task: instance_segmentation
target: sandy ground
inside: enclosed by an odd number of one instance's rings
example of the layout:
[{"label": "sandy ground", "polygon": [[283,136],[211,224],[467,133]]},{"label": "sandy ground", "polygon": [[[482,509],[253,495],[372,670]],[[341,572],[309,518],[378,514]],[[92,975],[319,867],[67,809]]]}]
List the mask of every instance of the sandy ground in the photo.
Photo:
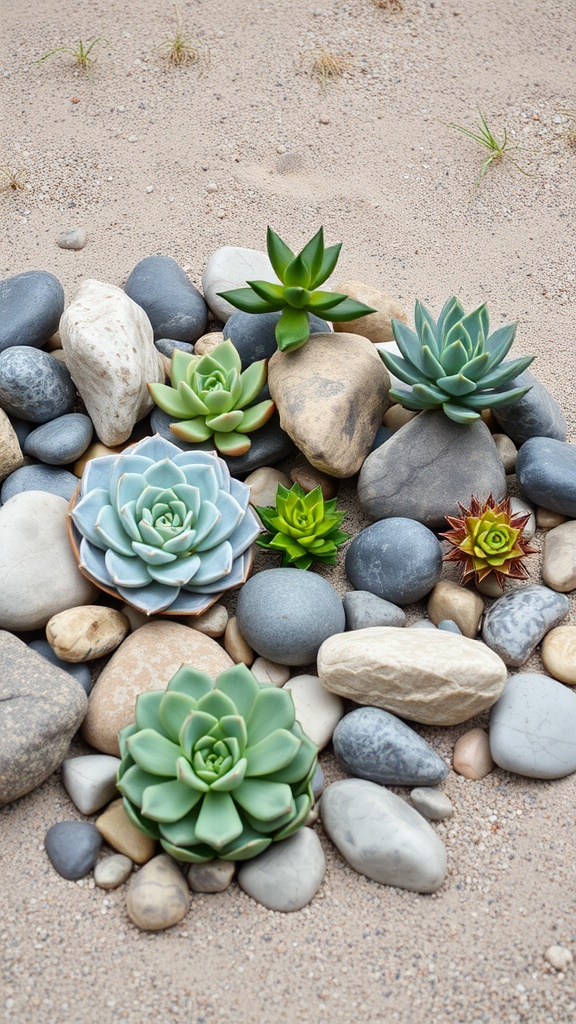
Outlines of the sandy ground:
[{"label": "sandy ground", "polygon": [[[323,224],[328,242],[345,241],[338,276],[359,278],[388,291],[411,311],[416,296],[437,312],[445,299],[456,292],[467,307],[488,300],[494,324],[519,320],[517,354],[536,353],[535,372],[565,407],[572,440],[576,440],[574,388],[574,175],[576,12],[572,0],[404,0],[403,12],[385,10],[369,0],[200,1],[182,4],[185,29],[199,39],[199,64],[169,70],[157,46],[176,32],[172,6],[140,0],[4,0],[0,14],[0,167],[27,171],[27,189],[0,193],[0,271],[3,276],[38,267],[57,273],[69,299],[85,276],[122,284],[139,258],[154,253],[170,254],[198,284],[207,258],[223,243],[262,248],[267,223],[297,249]],[[456,804],[455,818],[439,829],[449,849],[449,877],[438,895],[423,896],[383,887],[353,873],[327,842],[328,873],[322,891],[310,907],[292,916],[270,913],[234,888],[217,896],[195,897],[189,917],[166,934],[142,934],[128,921],[124,889],[105,894],[89,881],[69,883],[52,872],[42,847],[45,830],[57,820],[78,816],[56,777],[0,814],[0,1012],[7,1021],[66,1024],[181,1020],[194,1024],[375,1021],[406,1024],[572,1024],[576,1019],[576,964],[562,977],[547,967],[542,952],[554,942],[576,949],[574,828],[576,781],[539,782],[496,772],[479,784],[450,774],[443,787]],[[473,187],[484,153],[445,122],[472,126],[481,107],[499,138],[506,127],[525,175],[506,162],[490,167],[478,191]],[[103,35],[91,84],[65,53],[31,64],[50,49]],[[347,73],[322,87],[310,67],[320,47],[347,60]],[[73,224],[86,228],[90,241],[81,253],[60,250],[54,238]],[[420,731],[448,761],[460,728]],[[352,486],[342,492],[355,524]],[[323,761],[329,780],[339,775],[327,754]]]}]

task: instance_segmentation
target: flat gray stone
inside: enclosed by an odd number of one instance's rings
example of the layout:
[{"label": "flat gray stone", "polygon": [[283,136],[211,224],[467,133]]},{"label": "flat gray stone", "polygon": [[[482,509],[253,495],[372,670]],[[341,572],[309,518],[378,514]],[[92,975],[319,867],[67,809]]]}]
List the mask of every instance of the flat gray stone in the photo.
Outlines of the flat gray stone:
[{"label": "flat gray stone", "polygon": [[1,503],[5,504],[10,498],[25,491],[44,491],[62,497],[68,502],[78,486],[79,481],[77,477],[69,471],[58,467],[39,464],[23,466],[10,474],[3,483],[0,493]]},{"label": "flat gray stone", "polygon": [[521,666],[527,660],[542,638],[566,616],[570,606],[569,600],[565,595],[557,593],[544,586],[533,585],[512,590],[496,600],[485,615],[482,633],[482,638],[485,644],[499,655],[508,666]]},{"label": "flat gray stone", "polygon": [[402,609],[389,601],[383,599],[368,591],[356,590],[344,594],[343,603],[346,616],[346,629],[352,630],[377,626],[388,626],[403,627],[406,622],[406,615]]},{"label": "flat gray stone", "polygon": [[93,433],[93,426],[89,417],[81,413],[68,413],[39,426],[27,436],[23,449],[25,453],[50,465],[65,465],[76,461],[87,449],[92,439]]},{"label": "flat gray stone", "polygon": [[77,820],[59,821],[48,830],[45,839],[45,848],[51,862],[56,871],[63,877],[70,880],[75,880],[85,877],[93,868],[97,860],[102,843],[102,838],[95,825],[87,822]]},{"label": "flat gray stone", "polygon": [[566,440],[566,421],[560,405],[528,369],[508,384],[495,390],[502,392],[529,385],[531,389],[521,398],[509,405],[493,409],[494,418],[504,431],[518,446],[532,437],[549,437],[562,441]]},{"label": "flat gray stone", "polygon": [[335,755],[350,775],[386,785],[415,786],[435,786],[448,775],[448,768],[426,741],[400,719],[381,708],[373,707],[361,707],[347,714],[337,725],[332,736]]},{"label": "flat gray stone", "polygon": [[36,423],[45,423],[57,417],[72,412],[76,398],[76,389],[69,371],[65,365],[46,352],[27,345],[7,347],[0,355],[0,405],[10,415]]},{"label": "flat gray stone", "polygon": [[576,445],[556,439],[543,437],[533,437],[526,441],[519,450],[516,470],[518,483],[522,496],[536,505],[572,518],[576,518]]},{"label": "flat gray stone", "polygon": [[326,867],[322,846],[315,832],[305,827],[286,839],[272,844],[259,856],[241,865],[237,878],[239,885],[247,894],[270,910],[285,912],[297,911],[309,904],[317,893],[324,879]]},{"label": "flat gray stone", "polygon": [[93,814],[111,802],[118,794],[116,787],[117,772],[120,765],[120,759],[110,755],[96,754],[91,754],[64,760],[62,767],[62,783],[77,808],[85,815]]},{"label": "flat gray stone", "polygon": [[0,352],[12,346],[31,346],[37,348],[42,346],[58,328],[59,320],[64,308],[64,291],[58,279],[48,271],[34,270],[21,273],[0,281]]},{"label": "flat gray stone", "polygon": [[206,328],[208,308],[203,296],[191,282],[185,272],[173,258],[161,255],[152,255],[140,260],[129,275],[124,287],[126,294],[145,310],[152,325],[155,339],[167,338],[185,342],[193,342],[202,336]]},{"label": "flat gray stone", "polygon": [[494,762],[505,770],[533,778],[546,779],[560,778],[576,771],[576,694],[566,686],[546,675],[535,673],[519,673],[510,677],[500,698],[492,709],[490,723],[490,748]]}]

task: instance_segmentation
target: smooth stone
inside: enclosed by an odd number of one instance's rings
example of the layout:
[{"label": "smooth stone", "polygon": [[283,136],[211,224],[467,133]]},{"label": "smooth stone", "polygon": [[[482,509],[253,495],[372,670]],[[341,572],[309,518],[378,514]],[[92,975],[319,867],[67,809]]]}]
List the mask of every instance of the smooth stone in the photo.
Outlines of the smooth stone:
[{"label": "smooth stone", "polygon": [[282,687],[290,678],[290,669],[286,666],[273,662],[266,658],[260,656],[256,658],[251,666],[252,673],[259,683],[264,683],[278,687]]},{"label": "smooth stone", "polygon": [[78,486],[78,479],[67,470],[43,465],[24,465],[11,474],[4,482],[0,491],[0,499],[3,504],[16,495],[29,491],[40,491],[59,496],[69,502]]},{"label": "smooth stone", "polygon": [[217,293],[245,287],[250,280],[262,280],[278,285],[278,279],[266,253],[250,248],[231,246],[225,246],[216,250],[206,264],[202,278],[202,288],[207,304],[215,317],[225,323],[238,310],[222,297]]},{"label": "smooth stone", "polygon": [[134,721],[135,700],[140,693],[152,690],[164,690],[172,677],[183,664],[189,664],[215,678],[234,663],[216,641],[189,627],[169,620],[155,620],[139,628],[124,641],[104,667],[93,689],[83,727],[83,735],[87,742],[97,750],[117,756],[119,752],[117,732]]},{"label": "smooth stone", "polygon": [[[410,422],[417,417],[420,413],[406,409],[399,404],[393,404],[386,412],[383,419],[383,426],[390,431],[391,435],[397,432],[403,426]],[[398,381],[398,385],[403,382]],[[391,374],[391,383],[393,378]]]},{"label": "smooth stone", "polygon": [[121,854],[112,854],[104,858],[97,863],[94,868],[94,882],[97,887],[107,890],[112,890],[117,888],[125,882],[130,876],[133,870],[133,862],[127,857]]},{"label": "smooth stone", "polygon": [[543,665],[547,673],[557,680],[572,686],[576,686],[576,625],[567,624],[553,629],[546,635],[542,643],[540,652]]},{"label": "smooth stone", "polygon": [[532,778],[547,779],[561,778],[576,771],[576,694],[561,683],[545,675],[534,673],[520,673],[510,677],[502,695],[492,710],[490,721],[490,744],[492,757],[497,765],[505,770]]},{"label": "smooth stone", "polygon": [[159,338],[154,340],[154,345],[161,354],[171,360],[173,354],[175,350],[183,351],[190,355],[194,354],[195,348],[193,344],[187,342],[171,339],[163,338]]},{"label": "smooth stone", "polygon": [[71,227],[60,232],[56,239],[56,243],[60,248],[68,250],[79,251],[85,247],[87,240],[87,233],[83,228],[77,227]]},{"label": "smooth stone", "polygon": [[331,287],[334,292],[344,294],[375,309],[377,311],[351,321],[334,324],[334,332],[345,332],[364,336],[373,343],[385,343],[393,340],[392,319],[397,319],[407,323],[407,316],[402,306],[395,300],[386,295],[383,291],[358,280],[348,279]]},{"label": "smooth stone", "polygon": [[406,615],[400,607],[373,594],[368,591],[357,590],[347,592],[343,598],[343,602],[346,618],[346,630],[352,630],[375,626],[392,626],[401,627],[406,624]]},{"label": "smooth stone", "polygon": [[219,602],[210,607],[207,611],[198,616],[190,618],[189,623],[191,627],[212,638],[217,638],[224,635],[229,618],[229,614],[226,608]]},{"label": "smooth stone", "polygon": [[91,603],[99,592],[96,587],[81,575],[69,542],[66,526],[67,503],[63,498],[44,491],[25,491],[9,499],[0,509],[0,577],[2,584],[0,591],[0,628],[17,632],[43,628],[54,613],[79,605]]},{"label": "smooth stone", "polygon": [[10,420],[12,427],[16,433],[19,444],[22,449],[27,436],[34,428],[34,424],[20,418],[12,416]]},{"label": "smooth stone", "polygon": [[374,627],[332,636],[324,642],[318,653],[318,674],[326,688],[359,704],[380,707],[407,720],[434,725],[454,725],[466,720],[491,706],[500,696],[507,677],[505,665],[495,653],[477,641],[436,629],[426,630],[389,627]]},{"label": "smooth stone", "polygon": [[127,911],[130,918],[141,930],[156,931],[171,927],[181,921],[188,912],[190,904],[190,892],[182,872],[173,859],[164,854],[155,857],[132,877],[127,897]]},{"label": "smooth stone", "polygon": [[305,827],[286,839],[272,844],[259,856],[241,865],[237,877],[238,885],[252,898],[269,909],[281,912],[293,912],[301,909],[311,902],[322,885],[326,870],[325,856],[319,839],[315,832]]},{"label": "smooth stone", "polygon": [[440,821],[448,819],[454,815],[454,808],[450,799],[445,793],[435,789],[423,787],[414,788],[410,793],[410,801],[417,811],[429,820],[436,821]]},{"label": "smooth stone", "polygon": [[298,666],[312,664],[323,641],[332,634],[342,632],[345,627],[345,617],[342,602],[336,590],[322,577],[293,568],[280,568],[262,571],[248,580],[239,592],[237,606],[238,624],[245,639],[257,653],[278,663]]},{"label": "smooth stone", "polygon": [[503,596],[504,592],[504,585],[499,583],[495,576],[490,575],[481,581],[476,581],[474,585],[478,593],[483,596],[488,598],[497,599]]},{"label": "smooth stone", "polygon": [[93,824],[76,820],[60,821],[51,827],[45,835],[45,848],[51,863],[55,870],[63,877],[70,880],[77,880],[86,876],[93,868],[98,858],[102,842],[101,836]]},{"label": "smooth stone", "polygon": [[333,477],[324,473],[307,463],[298,465],[290,470],[290,476],[291,484],[297,482],[307,495],[319,485],[325,502],[332,499],[338,494],[339,486],[339,481]]},{"label": "smooth stone", "polygon": [[185,272],[173,258],[160,255],[151,255],[140,260],[130,274],[124,286],[125,293],[145,311],[152,325],[155,338],[168,338],[183,342],[193,342],[202,336],[206,328],[208,313],[207,305],[201,293],[191,282]]},{"label": "smooth stone", "polygon": [[371,448],[378,428],[388,404],[389,376],[372,343],[357,334],[315,334],[304,346],[294,352],[284,353],[277,351],[271,359],[268,368],[268,384],[279,413],[281,425],[312,466],[338,478],[347,478],[357,473]]},{"label": "smooth stone", "polygon": [[566,516],[542,507],[538,507],[536,511],[536,520],[538,529],[543,529],[547,530],[554,529],[563,524],[566,520]]},{"label": "smooth stone", "polygon": [[378,707],[360,707],[347,714],[336,726],[333,737],[334,752],[344,768],[350,775],[386,785],[405,786],[409,785],[434,786],[443,781],[449,771],[443,761],[417,733],[397,717]]},{"label": "smooth stone", "polygon": [[[275,334],[275,330],[281,314],[277,312],[258,314],[251,314],[236,310],[228,319],[223,330],[223,338],[231,340],[240,355],[243,370],[254,362],[263,359],[270,359],[278,348]],[[327,321],[309,313],[310,335],[330,332],[330,327]]]},{"label": "smooth stone", "polygon": [[0,353],[0,405],[9,415],[22,418],[34,423],[42,424],[72,411],[76,400],[76,390],[69,371],[64,365],[44,351],[27,346],[11,346]]},{"label": "smooth stone", "polygon": [[460,516],[459,501],[467,508],[472,494],[493,494],[496,501],[502,500],[507,494],[506,476],[500,456],[488,429],[481,419],[465,424],[455,423],[438,410],[426,410],[404,425],[383,445],[369,455],[361,469],[358,484],[358,497],[363,510],[373,521],[395,516],[414,519],[433,529],[446,529],[445,516]]},{"label": "smooth stone", "polygon": [[68,367],[100,441],[107,446],[116,445],[129,438],[136,423],[150,411],[154,404],[147,388],[147,383],[164,382],[165,374],[161,355],[154,346],[152,326],[144,310],[130,299],[120,287],[89,279],[81,284],[60,322],[60,333]]},{"label": "smooth stone", "polygon": [[27,455],[37,458],[43,462],[52,465],[65,465],[75,461],[86,451],[92,439],[93,433],[93,426],[89,417],[80,413],[69,413],[42,425],[31,432],[26,439],[24,446],[24,451]]},{"label": "smooth stone", "polygon": [[431,530],[417,520],[398,517],[393,517],[375,523],[359,532],[349,546],[345,558],[346,573],[355,589],[368,591],[394,604],[405,605],[420,600],[433,588],[440,578],[442,571],[442,551],[438,540]]},{"label": "smooth stone", "polygon": [[108,654],[119,646],[130,630],[129,621],[121,612],[103,605],[90,605],[68,609],[50,618],[46,626],[46,634],[48,642],[58,657],[65,661],[73,663],[90,661]]},{"label": "smooth stone", "polygon": [[255,507],[275,507],[278,486],[279,484],[289,489],[291,485],[290,478],[284,473],[271,467],[261,467],[245,477],[244,483],[250,487],[250,503]]},{"label": "smooth stone", "polygon": [[427,606],[428,616],[436,626],[443,620],[448,619],[456,623],[462,633],[469,638],[475,638],[479,630],[484,608],[483,598],[473,591],[453,581],[445,580],[440,580],[435,586],[430,595]]},{"label": "smooth stone", "polygon": [[354,870],[379,883],[422,893],[436,892],[443,883],[447,872],[447,854],[442,841],[421,814],[399,797],[373,782],[360,779],[346,779],[331,784],[323,791],[320,810],[323,827],[342,855]]},{"label": "smooth stone", "polygon": [[318,763],[311,783],[313,795],[316,801],[318,801],[323,791],[325,782],[324,775],[321,765]]},{"label": "smooth stone", "polygon": [[455,772],[468,779],[478,781],[484,778],[491,773],[494,767],[494,762],[490,750],[490,739],[488,733],[483,729],[478,727],[468,731],[458,738],[454,747],[452,765]]},{"label": "smooth stone", "polygon": [[511,509],[514,514],[520,513],[530,515],[522,532],[522,538],[529,541],[534,535],[536,531],[536,516],[534,508],[528,503],[522,499],[515,496],[511,496],[510,501]]},{"label": "smooth stone", "polygon": [[559,404],[531,372],[528,368],[512,381],[496,391],[507,391],[519,386],[524,387],[530,384],[530,390],[523,397],[508,405],[493,409],[492,413],[500,427],[517,445],[521,445],[533,437],[552,438],[562,441],[566,440],[566,420]]},{"label": "smooth stone", "polygon": [[17,433],[7,414],[0,407],[0,481],[1,483],[4,479],[24,465],[24,458]]},{"label": "smooth stone", "polygon": [[518,449],[512,440],[507,435],[495,433],[492,437],[502,461],[506,475],[515,473],[516,462]]},{"label": "smooth stone", "polygon": [[549,964],[557,971],[565,971],[568,966],[573,962],[573,955],[569,949],[560,945],[552,945],[545,950],[544,957]]},{"label": "smooth stone", "polygon": [[201,355],[211,354],[217,346],[218,347],[225,340],[223,332],[219,331],[212,331],[204,335],[195,342],[194,347],[194,354]]},{"label": "smooth stone", "polygon": [[545,583],[553,590],[565,593],[576,589],[576,521],[572,520],[550,530],[545,537],[542,564],[542,576]]},{"label": "smooth stone", "polygon": [[204,863],[194,863],[189,866],[187,873],[188,886],[193,892],[204,893],[212,893],[225,891],[230,885],[233,880],[236,869],[235,862],[222,860],[217,857],[212,860]]},{"label": "smooth stone", "polygon": [[534,504],[569,517],[576,517],[576,445],[560,440],[544,437],[532,437],[523,444],[519,450],[517,462],[517,480],[522,496]]},{"label": "smooth stone", "polygon": [[436,630],[437,626],[428,619],[419,619],[408,624],[407,629],[424,630]]},{"label": "smooth stone", "polygon": [[443,631],[450,632],[456,635],[463,635],[459,627],[453,620],[449,619],[442,619],[437,625],[438,629]]},{"label": "smooth stone", "polygon": [[39,639],[28,642],[28,647],[71,676],[80,684],[87,696],[90,694],[92,687],[92,681],[90,669],[87,665],[78,664],[76,665],[65,662],[58,657],[53,650],[47,640],[43,640]]},{"label": "smooth stone", "polygon": [[256,655],[254,651],[243,635],[239,627],[237,617],[233,616],[227,623],[224,635],[224,645],[225,649],[235,664],[243,663],[249,668],[252,664]]},{"label": "smooth stone", "polygon": [[62,765],[62,782],[71,799],[79,811],[86,815],[91,815],[106,805],[117,795],[116,782],[117,773],[121,762],[119,758],[98,754],[92,754],[72,758],[65,760]]},{"label": "smooth stone", "polygon": [[530,656],[543,637],[566,616],[570,607],[569,598],[541,585],[530,585],[507,592],[494,603],[485,615],[482,632],[482,638],[485,644],[499,655],[508,666],[521,666]]},{"label": "smooth stone", "polygon": [[71,741],[86,713],[87,697],[75,680],[39,655],[11,633],[0,631],[0,729],[0,806],[11,802],[36,788],[58,769],[66,756]]},{"label": "smooth stone", "polygon": [[326,690],[323,686],[318,676],[307,674],[292,677],[282,688],[290,691],[295,706],[296,718],[305,733],[316,745],[321,751],[330,741],[335,729],[345,713],[344,703],[342,699]]},{"label": "smooth stone", "polygon": [[23,272],[0,281],[0,353],[11,346],[24,346],[41,347],[58,328],[59,320],[64,308],[64,291],[58,279],[51,273],[39,270]]},{"label": "smooth stone", "polygon": [[111,803],[103,813],[97,819],[95,824],[102,837],[112,848],[128,857],[137,864],[144,864],[154,856],[157,842],[132,824],[125,811],[122,799],[117,799]]}]

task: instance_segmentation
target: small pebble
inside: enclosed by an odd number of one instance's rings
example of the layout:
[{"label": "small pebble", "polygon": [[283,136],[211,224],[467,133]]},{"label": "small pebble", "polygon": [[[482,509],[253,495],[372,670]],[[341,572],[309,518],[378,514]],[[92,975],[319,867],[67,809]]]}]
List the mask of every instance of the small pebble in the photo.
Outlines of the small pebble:
[{"label": "small pebble", "polygon": [[255,652],[245,639],[239,627],[237,617],[230,618],[226,626],[224,636],[224,646],[226,651],[236,664],[242,663],[249,667],[251,666],[255,658]]},{"label": "small pebble", "polygon": [[429,597],[427,608],[428,616],[434,624],[439,625],[442,620],[450,620],[456,624],[464,635],[470,638],[475,638],[478,632],[484,608],[484,602],[478,594],[453,581],[447,580],[441,580],[436,584]]},{"label": "small pebble", "polygon": [[546,671],[555,679],[572,686],[576,686],[576,626],[568,624],[556,627],[545,636],[541,646],[541,656],[543,665]]},{"label": "small pebble", "polygon": [[250,502],[255,507],[271,507],[275,505],[278,485],[280,484],[289,489],[291,485],[290,478],[284,473],[271,467],[261,467],[250,474],[243,480],[250,488]]},{"label": "small pebble", "polygon": [[60,821],[48,830],[45,839],[45,848],[51,862],[56,871],[63,877],[70,880],[75,880],[85,877],[93,868],[97,860],[102,842],[102,838],[97,828],[91,823],[76,820]]},{"label": "small pebble", "polygon": [[518,451],[516,445],[507,435],[496,433],[492,435],[499,454],[502,460],[506,474],[511,474],[515,472],[516,462]]},{"label": "small pebble", "polygon": [[129,621],[121,612],[103,605],[86,605],[81,607],[70,608],[53,616],[46,625],[46,637],[56,655],[64,661],[74,663],[90,661],[108,654],[117,648],[130,631]]},{"label": "small pebble", "polygon": [[513,513],[529,513],[529,517],[522,532],[522,538],[528,541],[533,537],[536,531],[536,517],[534,509],[529,503],[518,497],[512,496],[510,500],[511,509]]},{"label": "small pebble", "polygon": [[168,928],[182,920],[188,912],[190,904],[190,891],[180,868],[173,859],[164,853],[151,860],[132,877],[127,898],[127,909],[130,919],[142,930],[158,931]]},{"label": "small pebble", "polygon": [[346,629],[354,630],[376,626],[392,626],[401,627],[406,624],[406,615],[400,607],[367,591],[355,590],[344,594],[343,602],[346,618]]},{"label": "small pebble", "polygon": [[132,824],[125,812],[122,799],[118,799],[111,803],[104,813],[96,819],[96,827],[104,839],[112,848],[125,855],[138,864],[142,864],[150,860],[154,856],[156,845],[155,840],[146,835]]},{"label": "small pebble", "polygon": [[438,821],[445,820],[451,817],[454,813],[454,808],[448,796],[439,790],[431,787],[418,787],[410,791],[410,800],[414,807],[425,817],[429,820]]},{"label": "small pebble", "polygon": [[544,956],[548,963],[557,971],[564,971],[573,961],[573,955],[569,949],[560,945],[552,945],[545,951]]},{"label": "small pebble", "polygon": [[123,884],[129,877],[133,869],[133,862],[127,857],[121,854],[114,854],[104,858],[97,863],[94,868],[94,883],[100,888],[107,890],[111,890],[116,888]]},{"label": "small pebble", "polygon": [[80,250],[85,247],[87,240],[87,235],[84,229],[77,227],[71,227],[61,232],[56,239],[56,243],[60,248],[70,250]]},{"label": "small pebble", "polygon": [[213,332],[203,335],[194,343],[194,355],[205,355],[209,354],[224,341],[224,336],[222,332]]},{"label": "small pebble", "polygon": [[252,673],[259,683],[270,684],[280,688],[290,680],[290,669],[286,666],[273,662],[266,658],[260,656],[256,658],[251,667]]},{"label": "small pebble", "polygon": [[229,619],[229,614],[226,608],[220,603],[216,603],[199,616],[190,618],[189,622],[192,627],[198,631],[210,637],[215,638],[223,636],[225,632]]},{"label": "small pebble", "polygon": [[454,746],[452,763],[454,771],[466,778],[476,781],[481,780],[493,771],[494,765],[490,749],[490,743],[488,734],[484,729],[475,728],[461,735]]},{"label": "small pebble", "polygon": [[539,506],[536,511],[536,520],[538,529],[553,529],[561,525],[566,522],[566,516],[551,510]]},{"label": "small pebble", "polygon": [[321,486],[323,497],[325,501],[334,498],[338,493],[338,480],[308,464],[297,466],[290,471],[290,476],[292,483],[297,482],[307,494],[317,486]]},{"label": "small pebble", "polygon": [[236,866],[235,862],[216,858],[208,862],[191,864],[187,873],[188,885],[192,891],[202,893],[210,893],[221,892],[228,888],[234,877]]},{"label": "small pebble", "polygon": [[453,620],[449,619],[442,619],[437,625],[438,629],[453,633],[457,635],[463,635],[459,627]]},{"label": "small pebble", "polygon": [[385,427],[395,432],[401,427],[416,417],[418,413],[406,409],[402,406],[398,404],[394,404],[388,409],[383,418],[382,422]]}]

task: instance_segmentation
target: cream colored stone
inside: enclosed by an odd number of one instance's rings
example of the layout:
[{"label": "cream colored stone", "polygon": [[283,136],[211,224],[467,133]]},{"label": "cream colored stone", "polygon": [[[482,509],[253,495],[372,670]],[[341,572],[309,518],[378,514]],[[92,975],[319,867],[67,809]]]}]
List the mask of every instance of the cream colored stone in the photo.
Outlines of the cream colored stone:
[{"label": "cream colored stone", "polygon": [[236,664],[242,663],[249,667],[251,666],[255,658],[255,652],[246,641],[239,628],[236,616],[230,618],[227,624],[224,636],[224,645],[227,652]]},{"label": "cream colored stone", "polygon": [[213,679],[234,663],[217,642],[189,627],[172,621],[158,619],[139,628],[123,642],[102,671],[90,695],[88,710],[83,726],[83,734],[87,742],[97,750],[118,756],[119,750],[117,734],[120,729],[134,721],[136,699],[139,693],[152,690],[164,690],[172,677],[183,664],[188,664],[208,673]]},{"label": "cream colored stone", "polygon": [[576,686],[576,625],[567,624],[558,626],[551,630],[544,638],[541,645],[541,657],[544,668],[554,678],[569,685]]},{"label": "cream colored stone", "polygon": [[114,854],[105,857],[96,864],[94,868],[94,882],[96,886],[105,890],[112,890],[117,888],[127,880],[133,871],[133,863],[131,859],[122,854]]},{"label": "cream colored stone", "polygon": [[152,327],[146,313],[120,287],[93,280],[84,280],[60,321],[60,331],[68,369],[83,400],[98,437],[104,445],[114,446],[129,438],[135,424],[147,414],[154,405],[146,384],[165,381],[165,373],[161,356],[154,344]]},{"label": "cream colored stone", "polygon": [[[401,305],[382,291],[358,280],[348,280],[332,286],[332,291],[344,294],[375,309],[377,311],[355,320],[342,323],[334,323],[334,331],[363,335],[373,343],[385,343],[394,339],[391,322],[393,317],[407,323],[407,316]],[[329,309],[326,313],[326,319],[330,319]]]},{"label": "cream colored stone", "polygon": [[454,771],[466,778],[476,781],[480,780],[492,772],[495,765],[491,755],[489,737],[488,733],[483,728],[475,728],[461,735],[454,746],[453,757],[453,767]]},{"label": "cream colored stone", "polygon": [[335,728],[345,713],[344,701],[324,687],[319,677],[311,674],[304,674],[291,678],[283,688],[290,691],[294,702],[297,720],[308,737],[322,750],[330,741]]},{"label": "cream colored stone", "polygon": [[17,435],[6,412],[0,408],[0,482],[13,472],[24,465],[24,457],[18,439]]},{"label": "cream colored stone", "polygon": [[80,479],[88,462],[96,458],[118,454],[122,451],[122,446],[108,447],[97,441],[96,441],[89,445],[89,446],[80,458],[74,464],[71,471]]},{"label": "cream colored stone", "polygon": [[411,411],[398,404],[394,404],[388,409],[383,418],[383,425],[394,432],[420,414],[416,412]]},{"label": "cream colored stone", "polygon": [[290,478],[284,473],[272,467],[261,467],[247,476],[244,481],[251,489],[250,502],[255,507],[266,507],[275,506],[278,484],[290,489],[291,483]]},{"label": "cream colored stone", "polygon": [[536,513],[537,528],[542,529],[553,529],[565,523],[567,518],[563,515],[554,511],[546,509],[542,507],[538,507]]},{"label": "cream colored stone", "polygon": [[441,580],[434,587],[429,598],[427,608],[429,619],[437,626],[442,620],[449,619],[457,624],[464,636],[471,638],[475,638],[479,630],[484,607],[484,602],[481,596],[453,581]]},{"label": "cream colored stone", "polygon": [[86,605],[65,610],[52,617],[46,625],[46,637],[52,648],[60,659],[70,663],[87,662],[108,654],[117,648],[129,632],[130,626],[128,619],[120,611],[101,605]]},{"label": "cream colored stone", "polygon": [[379,707],[408,720],[433,725],[452,725],[465,721],[495,703],[502,691],[507,678],[507,671],[503,661],[481,642],[448,632],[435,629],[407,629],[395,627],[371,627],[329,637],[320,648],[317,661],[318,673],[324,686],[332,692],[361,704]]},{"label": "cream colored stone", "polygon": [[156,847],[156,841],[134,826],[128,817],[124,808],[122,799],[117,799],[110,804],[103,813],[95,821],[96,826],[106,842],[118,852],[124,855],[137,864],[142,864],[150,860],[154,855]]},{"label": "cream colored stone", "polygon": [[260,656],[255,659],[251,666],[251,670],[258,682],[273,685],[277,687],[282,687],[290,679],[290,669],[288,666],[279,664]]},{"label": "cream colored stone", "polygon": [[307,463],[298,465],[290,470],[290,478],[292,483],[297,482],[307,494],[318,486],[321,487],[324,500],[329,500],[337,496],[339,487],[338,480],[326,474]]},{"label": "cream colored stone", "polygon": [[522,539],[529,541],[533,537],[536,531],[536,518],[534,509],[529,503],[518,497],[512,495],[510,502],[511,509],[514,514],[528,514],[529,518],[522,532]]},{"label": "cream colored stone", "polygon": [[194,354],[200,356],[209,354],[224,341],[224,337],[223,332],[212,332],[204,335],[195,342],[194,347]]},{"label": "cream colored stone", "polygon": [[142,930],[158,931],[171,927],[181,921],[188,912],[190,904],[190,891],[181,870],[173,859],[165,853],[154,858],[132,877],[127,897],[127,911],[131,920]]},{"label": "cream colored stone", "polygon": [[64,365],[67,365],[66,354],[62,348],[59,349],[51,350],[50,354],[52,357]]},{"label": "cream colored stone", "polygon": [[268,380],[271,395],[277,406],[282,427],[313,466],[332,476],[345,479],[357,473],[370,450],[388,404],[389,376],[376,349],[367,339],[357,334],[313,334],[306,344],[294,352],[284,353],[277,351],[269,361]]},{"label": "cream colored stone", "polygon": [[552,589],[559,592],[566,593],[576,589],[576,520],[571,520],[549,530],[545,538],[542,563],[542,574],[544,582]]},{"label": "cream colored stone", "polygon": [[226,608],[219,602],[212,606],[199,616],[189,618],[188,622],[191,627],[208,636],[213,638],[217,638],[224,635],[229,618],[229,614]]},{"label": "cream colored stone", "polygon": [[518,451],[516,446],[512,440],[507,435],[499,433],[494,433],[493,438],[503,463],[506,474],[511,474],[515,472],[517,455]]}]

